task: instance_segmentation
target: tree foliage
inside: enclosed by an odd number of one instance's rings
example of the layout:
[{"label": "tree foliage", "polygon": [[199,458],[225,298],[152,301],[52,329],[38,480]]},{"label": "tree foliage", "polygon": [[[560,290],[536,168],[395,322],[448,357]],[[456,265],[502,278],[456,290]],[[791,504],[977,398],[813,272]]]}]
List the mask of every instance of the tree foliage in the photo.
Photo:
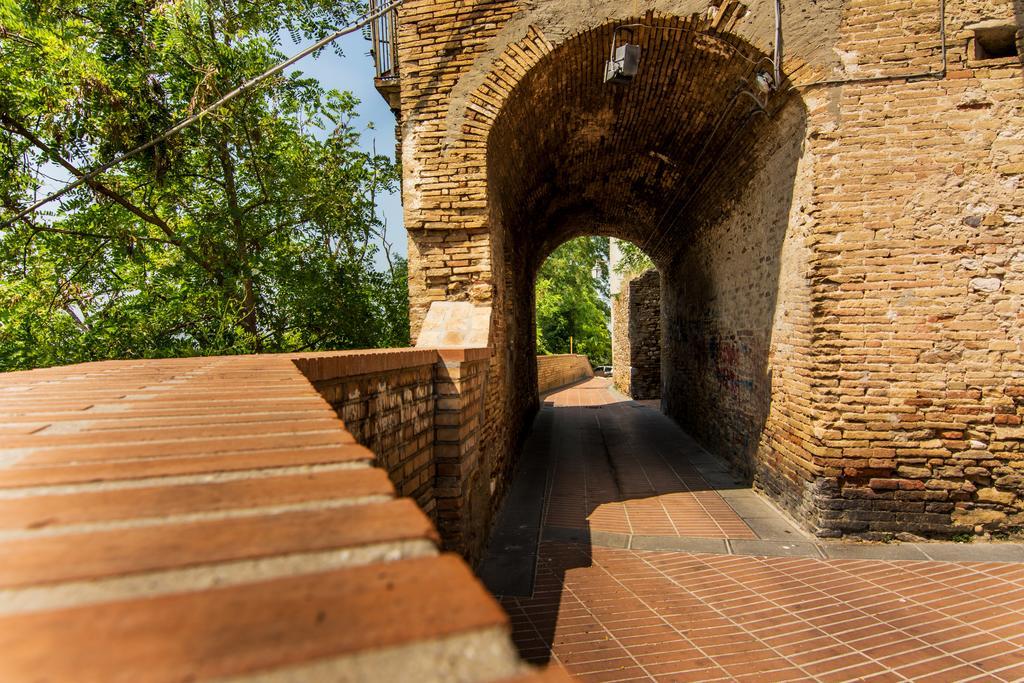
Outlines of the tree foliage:
[{"label": "tree foliage", "polygon": [[616,273],[625,277],[628,279],[640,275],[649,270],[655,269],[655,265],[648,255],[639,247],[631,242],[623,240],[618,240],[618,246],[620,251],[621,257],[614,269]]},{"label": "tree foliage", "polygon": [[542,265],[537,278],[536,290],[537,350],[542,354],[561,354],[570,352],[570,337],[574,352],[588,356],[594,366],[611,364],[611,357],[608,251],[610,242],[604,237],[584,237],[567,242],[555,250]]},{"label": "tree foliage", "polygon": [[269,3],[229,0],[0,0],[0,224],[7,224],[0,233],[0,369],[12,369],[104,358],[213,354],[402,345],[408,341],[405,263],[385,252],[389,268],[376,269],[385,229],[374,208],[378,194],[395,189],[399,172],[386,156],[361,151],[352,94],[329,90],[298,72],[268,80],[173,138],[116,167],[40,211],[9,225],[10,218],[40,195],[108,159],[153,138],[176,123],[284,58],[281,40],[312,41],[349,22],[359,3],[336,0],[278,0]]}]

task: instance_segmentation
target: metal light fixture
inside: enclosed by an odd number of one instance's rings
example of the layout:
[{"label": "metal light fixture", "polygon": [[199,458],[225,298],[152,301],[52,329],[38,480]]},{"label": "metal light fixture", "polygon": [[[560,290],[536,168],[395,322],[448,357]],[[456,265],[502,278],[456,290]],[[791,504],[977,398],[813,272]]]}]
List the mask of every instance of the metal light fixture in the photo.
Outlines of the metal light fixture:
[{"label": "metal light fixture", "polygon": [[640,53],[640,45],[626,43],[617,47],[613,44],[610,58],[606,64],[604,82],[623,84],[630,83],[638,72]]},{"label": "metal light fixture", "polygon": [[771,74],[765,71],[760,71],[756,77],[756,84],[758,89],[763,95],[767,95],[775,90],[776,86],[775,80]]}]

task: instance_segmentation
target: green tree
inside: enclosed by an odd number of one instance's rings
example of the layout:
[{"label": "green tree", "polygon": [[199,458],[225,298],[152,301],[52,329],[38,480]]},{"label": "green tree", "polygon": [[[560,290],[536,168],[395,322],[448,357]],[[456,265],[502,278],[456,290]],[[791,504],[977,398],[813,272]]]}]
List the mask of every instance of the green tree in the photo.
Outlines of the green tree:
[{"label": "green tree", "polygon": [[655,265],[648,255],[639,247],[631,242],[619,239],[618,244],[620,251],[621,257],[614,269],[616,273],[627,278],[638,276],[651,269],[655,269]]},{"label": "green tree", "polygon": [[[405,262],[386,253],[389,268],[377,270],[385,227],[374,211],[377,195],[396,188],[399,172],[387,157],[361,151],[352,94],[324,90],[317,80],[295,73],[266,81],[182,133],[107,172],[44,209],[3,228],[0,234],[0,369],[13,369],[105,358],[168,356],[404,345],[408,342]],[[282,38],[316,40],[350,21],[360,3],[335,0],[281,0],[271,3],[225,0],[0,0],[0,225],[54,186],[146,141],[283,59]]]},{"label": "green tree", "polygon": [[611,360],[608,253],[609,243],[606,237],[585,237],[570,241],[557,248],[542,265],[537,278],[536,291],[536,312],[538,353],[555,354],[569,353],[571,337],[573,351],[587,356],[594,366],[610,364]]}]

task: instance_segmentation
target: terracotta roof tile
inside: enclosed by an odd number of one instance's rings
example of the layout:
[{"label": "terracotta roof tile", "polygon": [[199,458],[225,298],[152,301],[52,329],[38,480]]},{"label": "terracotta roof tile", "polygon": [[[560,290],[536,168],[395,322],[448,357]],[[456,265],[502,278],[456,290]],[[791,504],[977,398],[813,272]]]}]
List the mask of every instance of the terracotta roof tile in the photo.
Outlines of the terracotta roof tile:
[{"label": "terracotta roof tile", "polygon": [[411,540],[438,541],[437,533],[425,515],[408,499],[358,506],[163,525],[116,529],[55,536],[43,536],[0,541],[0,555],[6,559],[0,565],[0,588],[20,587],[172,569],[211,563],[341,549]]},{"label": "terracotta roof tile", "polygon": [[525,674],[512,679],[506,679],[500,683],[569,683],[574,680],[562,667],[555,665],[549,665],[545,669]]},{"label": "terracotta roof tile", "polygon": [[0,498],[0,530],[28,529],[132,519],[138,519],[239,509],[263,508],[312,501],[365,500],[369,498],[389,498],[394,496],[394,487],[384,471],[374,468],[363,468],[311,473],[287,476],[264,476],[226,481],[86,491],[66,494],[38,495],[26,498]]},{"label": "terracotta roof tile", "polygon": [[363,466],[373,460],[373,454],[362,446],[347,444],[342,446],[330,445],[298,449],[288,448],[240,451],[224,454],[202,454],[146,460],[124,461],[0,469],[0,489],[7,488],[79,483],[97,483],[155,477],[266,469],[311,465],[344,463]]}]

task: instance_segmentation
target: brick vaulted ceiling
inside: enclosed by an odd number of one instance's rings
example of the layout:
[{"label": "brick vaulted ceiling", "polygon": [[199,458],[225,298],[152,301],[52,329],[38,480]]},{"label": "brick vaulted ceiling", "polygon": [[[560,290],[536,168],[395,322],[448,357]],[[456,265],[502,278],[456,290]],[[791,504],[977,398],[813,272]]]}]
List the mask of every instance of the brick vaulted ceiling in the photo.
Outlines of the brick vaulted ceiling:
[{"label": "brick vaulted ceiling", "polygon": [[604,84],[603,73],[616,25],[604,25],[563,43],[527,73],[506,102],[489,138],[489,183],[493,224],[507,229],[514,242],[541,259],[560,242],[577,235],[597,232],[630,239],[661,259],[669,257],[693,223],[691,219],[700,204],[735,185],[725,181],[743,166],[738,159],[748,152],[755,127],[763,125],[767,117],[750,114],[757,107],[751,97],[736,94],[741,84],[750,90],[757,70],[772,71],[767,56],[730,34],[716,32],[702,16],[684,19],[672,18],[638,20],[653,27],[618,30],[619,42],[635,42],[642,47],[639,75],[629,84]]}]

